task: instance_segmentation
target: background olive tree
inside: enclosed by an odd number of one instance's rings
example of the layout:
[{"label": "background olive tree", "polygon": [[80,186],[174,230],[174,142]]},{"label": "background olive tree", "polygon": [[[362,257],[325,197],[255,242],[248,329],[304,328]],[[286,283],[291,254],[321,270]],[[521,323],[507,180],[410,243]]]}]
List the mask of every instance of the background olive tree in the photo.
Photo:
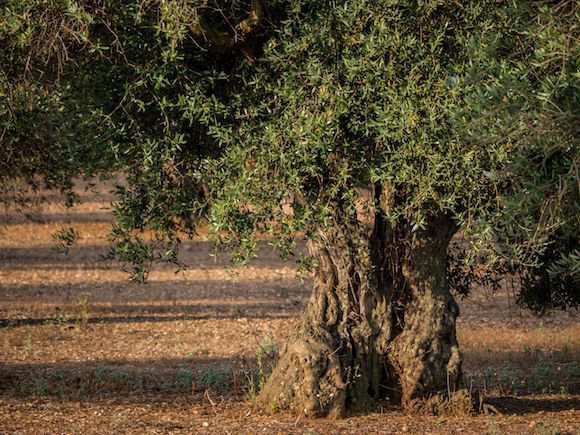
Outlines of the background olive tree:
[{"label": "background olive tree", "polygon": [[[100,115],[101,101],[95,104],[91,97],[102,84],[98,75],[93,76],[90,88],[82,81],[87,75],[78,61],[73,62],[68,58],[87,46],[88,28],[90,17],[72,4],[65,6],[65,2],[44,2],[40,1],[20,2],[3,2],[0,14],[0,200],[7,204],[26,204],[31,197],[25,191],[30,187],[37,189],[43,187],[56,190],[66,195],[66,201],[70,204],[76,200],[71,192],[72,177],[82,172],[89,174],[107,159],[107,147],[96,145],[107,141],[107,124]],[[76,74],[80,74],[79,80],[71,80]]]}]

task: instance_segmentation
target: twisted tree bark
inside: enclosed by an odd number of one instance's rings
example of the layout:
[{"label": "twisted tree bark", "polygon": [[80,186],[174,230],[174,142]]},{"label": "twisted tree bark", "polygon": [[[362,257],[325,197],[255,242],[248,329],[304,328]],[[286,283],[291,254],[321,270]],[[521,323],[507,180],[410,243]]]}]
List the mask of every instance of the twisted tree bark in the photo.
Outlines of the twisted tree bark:
[{"label": "twisted tree bark", "polygon": [[290,339],[278,363],[263,390],[260,399],[265,407],[273,410],[286,409],[312,416],[344,416],[347,410],[371,410],[379,394],[385,361],[379,350],[385,348],[390,334],[389,305],[386,293],[378,288],[369,251],[368,238],[361,227],[347,226],[343,224],[322,232],[318,240],[309,244],[310,253],[317,261],[314,278],[314,291],[297,330]]},{"label": "twisted tree bark", "polygon": [[412,407],[413,401],[441,393],[445,394],[456,389],[461,377],[461,364],[462,360],[456,336],[456,319],[459,314],[459,308],[449,290],[446,277],[445,255],[450,239],[456,230],[453,221],[442,215],[433,219],[424,230],[419,230],[411,235],[407,254],[402,261],[402,272],[405,280],[408,299],[404,312],[404,326],[401,332],[391,343],[391,359],[399,375],[402,392],[402,401],[405,406]]},{"label": "twisted tree bark", "polygon": [[287,410],[311,416],[343,416],[349,411],[371,410],[379,397],[386,396],[402,400],[404,406],[413,408],[416,401],[455,389],[461,377],[461,358],[455,332],[455,322],[459,309],[448,289],[445,260],[447,245],[456,228],[452,220],[443,215],[435,216],[423,231],[409,232],[404,228],[397,230],[377,213],[371,235],[361,223],[337,218],[336,225],[329,229],[320,230],[318,239],[310,241],[309,249],[316,262],[313,293],[296,331],[290,338],[260,396],[261,403],[267,410]]}]

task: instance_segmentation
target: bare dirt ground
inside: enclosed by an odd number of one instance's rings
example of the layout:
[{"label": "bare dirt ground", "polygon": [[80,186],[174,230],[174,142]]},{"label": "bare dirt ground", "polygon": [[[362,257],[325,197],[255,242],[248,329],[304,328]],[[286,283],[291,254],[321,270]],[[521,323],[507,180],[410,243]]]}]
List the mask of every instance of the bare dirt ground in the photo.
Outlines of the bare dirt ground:
[{"label": "bare dirt ground", "polygon": [[[107,233],[112,214],[106,209],[109,195],[83,192],[84,203],[71,211],[53,203],[40,208],[34,222],[7,211],[0,218],[0,433],[401,433],[524,433],[547,434],[580,432],[580,326],[577,313],[556,313],[539,319],[516,308],[508,290],[492,296],[481,290],[460,304],[462,312],[457,331],[463,348],[467,385],[484,390],[486,399],[499,412],[468,417],[420,417],[406,415],[395,405],[385,402],[373,413],[335,421],[306,419],[284,414],[266,415],[253,405],[261,374],[271,362],[268,355],[286,340],[307,300],[311,283],[296,278],[294,264],[281,262],[265,241],[259,258],[248,268],[228,273],[228,256],[212,257],[210,246],[200,238],[186,242],[180,258],[188,267],[177,274],[172,266],[158,266],[144,285],[130,282],[118,266],[98,259],[107,252]],[[63,226],[73,225],[81,235],[78,246],[65,255],[54,252],[52,234]]]}]

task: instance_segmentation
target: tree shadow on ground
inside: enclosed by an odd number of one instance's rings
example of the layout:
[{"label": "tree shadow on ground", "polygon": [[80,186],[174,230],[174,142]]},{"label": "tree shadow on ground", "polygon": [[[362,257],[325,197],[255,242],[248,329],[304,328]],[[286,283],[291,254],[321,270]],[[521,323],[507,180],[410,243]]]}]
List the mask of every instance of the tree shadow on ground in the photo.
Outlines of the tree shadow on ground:
[{"label": "tree shadow on ground", "polygon": [[271,279],[239,279],[235,280],[221,279],[212,280],[196,279],[165,280],[151,281],[144,285],[122,281],[85,281],[69,283],[46,283],[0,285],[0,300],[14,304],[28,305],[32,306],[40,304],[61,305],[76,305],[79,298],[89,298],[89,302],[99,309],[99,304],[119,305],[146,304],[156,305],[161,304],[173,304],[178,306],[189,303],[196,306],[196,301],[220,300],[227,303],[244,299],[249,303],[257,303],[264,300],[275,299],[283,303],[286,298],[306,298],[309,294],[308,282],[302,283],[292,277],[280,276],[272,276]]},{"label": "tree shadow on ground", "polygon": [[507,397],[486,398],[486,402],[494,406],[501,412],[505,414],[515,415],[522,415],[540,412],[558,412],[572,410],[580,410],[580,397],[554,397],[546,398],[545,396],[534,398],[533,396],[521,397],[505,396]]},{"label": "tree shadow on ground", "polygon": [[[175,305],[142,305],[138,306],[122,305],[103,307],[103,314],[95,317],[93,308],[91,317],[85,323],[93,324],[138,323],[183,321],[217,319],[237,319],[241,318],[256,319],[268,319],[296,317],[300,312],[303,306],[301,301],[297,301],[289,303],[278,302],[268,303],[242,304]],[[80,322],[78,317],[65,317],[19,318],[12,319],[6,318],[0,318],[0,328],[5,328],[27,326],[36,326],[57,323],[61,325],[74,325]],[[120,312],[126,314],[119,317]]]},{"label": "tree shadow on ground", "polygon": [[256,359],[240,357],[228,358],[197,357],[188,358],[172,358],[152,360],[107,360],[76,362],[38,363],[8,363],[0,365],[0,397],[11,397],[25,400],[34,398],[57,397],[62,400],[80,400],[117,399],[133,401],[135,397],[152,396],[161,394],[188,397],[202,393],[208,390],[215,394],[240,396],[249,386],[250,373],[254,371],[256,366]]},{"label": "tree shadow on ground", "polygon": [[580,394],[580,374],[577,363],[580,358],[580,349],[576,347],[566,347],[562,348],[556,348],[548,350],[539,350],[534,352],[526,350],[493,351],[483,350],[479,351],[469,350],[464,352],[464,379],[466,384],[490,392],[493,401],[497,397],[527,396],[536,394],[559,393],[563,398],[568,394]]},{"label": "tree shadow on ground", "polygon": [[[161,397],[170,399],[199,402],[206,400],[206,394],[222,400],[241,400],[254,386],[257,363],[255,358],[234,357],[230,358],[216,357],[195,357],[191,358],[172,358],[152,360],[107,360],[76,362],[38,363],[9,363],[0,365],[0,397],[22,400],[58,398],[63,401],[109,401],[132,404],[159,402]],[[580,409],[580,397],[547,397],[543,395],[529,395],[525,397],[510,396],[487,398],[486,402],[505,415],[522,415],[544,412],[574,411]]]},{"label": "tree shadow on ground", "polygon": [[[537,362],[544,363],[571,362],[580,361],[580,348],[571,346],[570,347],[564,346],[564,349],[555,349],[530,351],[526,350],[503,350],[499,353],[496,349],[490,350],[483,350],[479,351],[471,349],[462,351],[464,360],[464,369],[470,372],[480,372],[475,374],[483,375],[480,369],[485,368],[487,372],[492,371],[499,372],[507,380],[519,371],[531,369],[531,365]],[[548,371],[545,375],[550,375]]]},{"label": "tree shadow on ground", "polygon": [[76,323],[83,310],[89,323],[129,323],[220,318],[285,318],[298,315],[309,293],[309,288],[296,280],[281,277],[271,281],[259,281],[205,280],[153,281],[146,285],[124,282],[85,282],[49,284],[29,284],[0,286],[0,296],[6,303],[0,303],[0,328],[37,325],[57,322],[67,324]]},{"label": "tree shadow on ground", "polygon": [[113,223],[113,213],[109,211],[102,211],[98,212],[90,211],[92,212],[56,213],[38,213],[32,212],[28,215],[23,215],[19,213],[7,214],[0,214],[0,225],[4,225],[8,226],[12,225],[31,224],[48,224],[52,223],[67,224],[92,223]]}]

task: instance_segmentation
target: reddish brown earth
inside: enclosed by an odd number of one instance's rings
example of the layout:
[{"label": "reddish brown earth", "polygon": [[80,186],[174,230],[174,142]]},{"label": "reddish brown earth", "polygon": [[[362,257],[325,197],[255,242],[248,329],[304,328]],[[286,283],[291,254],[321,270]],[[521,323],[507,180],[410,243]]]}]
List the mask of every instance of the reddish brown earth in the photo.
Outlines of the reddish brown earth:
[{"label": "reddish brown earth", "polygon": [[[310,281],[296,278],[294,264],[281,262],[265,241],[260,256],[249,268],[229,272],[227,256],[211,257],[211,247],[201,238],[186,242],[180,258],[188,267],[177,274],[173,266],[158,266],[144,285],[129,282],[117,264],[103,262],[98,257],[107,252],[107,231],[111,216],[107,209],[108,195],[83,192],[84,204],[71,211],[52,203],[37,210],[33,223],[7,210],[0,217],[0,433],[311,433],[523,433],[546,434],[580,432],[580,326],[577,313],[557,313],[539,319],[515,307],[509,287],[492,296],[480,289],[468,300],[460,301],[462,313],[458,325],[458,336],[464,351],[467,385],[483,390],[491,413],[474,416],[446,417],[410,417],[386,400],[374,413],[334,421],[305,419],[283,414],[267,415],[252,405],[261,365],[265,372],[271,363],[268,353],[290,333],[309,295]],[[55,242],[50,235],[63,226],[73,225],[81,235],[78,246],[65,255],[52,251]]]}]

